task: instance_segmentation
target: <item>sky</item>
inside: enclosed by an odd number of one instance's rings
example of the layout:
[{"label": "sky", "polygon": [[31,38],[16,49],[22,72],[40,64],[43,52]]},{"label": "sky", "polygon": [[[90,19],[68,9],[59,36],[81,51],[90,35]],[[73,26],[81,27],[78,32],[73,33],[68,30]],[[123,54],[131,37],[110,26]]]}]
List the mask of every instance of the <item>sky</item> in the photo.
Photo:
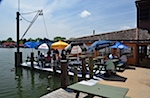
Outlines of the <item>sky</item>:
[{"label": "sky", "polygon": [[0,4],[0,40],[5,40],[9,38],[10,37],[14,40],[16,41],[16,35],[17,37],[16,28],[16,12],[20,12],[20,31],[19,35],[20,39],[21,39],[23,35],[38,12],[38,10],[42,10],[43,15],[39,15],[26,34],[23,38],[30,39],[28,38],[32,38],[34,39],[39,37],[42,38],[47,38],[51,40],[58,36],[65,37],[66,39],[75,38],[86,36],[89,36],[93,34],[93,30],[95,30],[95,34],[107,33],[110,32],[128,29],[137,27],[136,26],[136,11],[135,0],[3,0]]}]

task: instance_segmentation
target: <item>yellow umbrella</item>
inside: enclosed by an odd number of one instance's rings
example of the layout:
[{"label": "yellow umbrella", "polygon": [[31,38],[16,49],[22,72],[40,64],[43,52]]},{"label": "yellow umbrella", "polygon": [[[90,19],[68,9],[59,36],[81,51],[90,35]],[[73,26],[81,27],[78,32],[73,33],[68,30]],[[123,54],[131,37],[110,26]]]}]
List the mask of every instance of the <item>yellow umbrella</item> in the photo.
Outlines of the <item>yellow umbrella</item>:
[{"label": "yellow umbrella", "polygon": [[51,48],[56,49],[63,49],[69,44],[60,40],[59,41],[52,44],[51,43]]}]

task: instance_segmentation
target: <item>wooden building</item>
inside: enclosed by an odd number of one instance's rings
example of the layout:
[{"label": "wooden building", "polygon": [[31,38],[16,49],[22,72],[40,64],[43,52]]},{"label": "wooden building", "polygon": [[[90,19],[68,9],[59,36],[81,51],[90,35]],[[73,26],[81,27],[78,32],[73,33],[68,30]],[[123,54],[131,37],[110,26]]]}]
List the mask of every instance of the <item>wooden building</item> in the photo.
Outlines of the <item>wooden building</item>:
[{"label": "wooden building", "polygon": [[107,33],[97,34],[86,36],[70,40],[73,41],[78,41],[86,43],[88,45],[89,45],[95,41],[100,40],[106,40],[119,41],[130,47],[130,52],[131,52],[129,57],[128,58],[128,64],[139,65],[140,65],[141,61],[146,58],[148,57],[148,54],[147,49],[149,44],[150,46],[150,33],[149,35],[148,30],[144,30],[135,28],[131,29],[129,29],[125,30],[117,31]]}]

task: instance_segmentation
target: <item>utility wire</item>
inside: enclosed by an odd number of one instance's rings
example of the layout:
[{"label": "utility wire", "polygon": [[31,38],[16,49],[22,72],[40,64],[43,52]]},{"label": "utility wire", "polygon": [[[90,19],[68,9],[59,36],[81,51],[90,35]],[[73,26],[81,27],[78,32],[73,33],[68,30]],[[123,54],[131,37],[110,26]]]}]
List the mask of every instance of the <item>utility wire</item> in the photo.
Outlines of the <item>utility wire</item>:
[{"label": "utility wire", "polygon": [[32,14],[40,11],[42,10],[37,10],[35,11],[30,12],[26,13],[19,13],[23,15]]},{"label": "utility wire", "polygon": [[32,22],[28,20],[21,15],[20,15],[22,19],[23,19],[28,22],[30,23]]},{"label": "utility wire", "polygon": [[35,17],[33,19],[25,32],[21,38],[22,40],[23,38],[27,32],[33,24],[39,15],[42,15],[42,10],[39,10]]}]

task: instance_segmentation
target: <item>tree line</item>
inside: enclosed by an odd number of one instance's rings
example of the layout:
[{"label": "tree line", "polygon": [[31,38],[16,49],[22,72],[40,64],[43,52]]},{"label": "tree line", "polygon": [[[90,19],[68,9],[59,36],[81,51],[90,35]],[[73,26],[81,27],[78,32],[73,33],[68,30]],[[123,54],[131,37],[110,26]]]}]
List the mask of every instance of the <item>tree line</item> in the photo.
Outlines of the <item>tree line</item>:
[{"label": "tree line", "polygon": [[[42,40],[46,40],[44,39],[48,40],[50,39],[45,38],[43,39],[38,37],[38,38],[33,39],[33,38],[26,39],[26,38],[19,40],[19,43],[22,44],[28,41],[35,41],[36,42]],[[66,41],[66,38],[64,37],[56,36],[56,38],[55,36],[53,40],[50,40],[55,42],[59,40],[64,41]],[[17,42],[15,41],[10,37],[8,39],[4,40],[0,40],[0,44],[4,43],[5,42]],[[71,38],[69,39],[73,39],[75,38]]]}]

